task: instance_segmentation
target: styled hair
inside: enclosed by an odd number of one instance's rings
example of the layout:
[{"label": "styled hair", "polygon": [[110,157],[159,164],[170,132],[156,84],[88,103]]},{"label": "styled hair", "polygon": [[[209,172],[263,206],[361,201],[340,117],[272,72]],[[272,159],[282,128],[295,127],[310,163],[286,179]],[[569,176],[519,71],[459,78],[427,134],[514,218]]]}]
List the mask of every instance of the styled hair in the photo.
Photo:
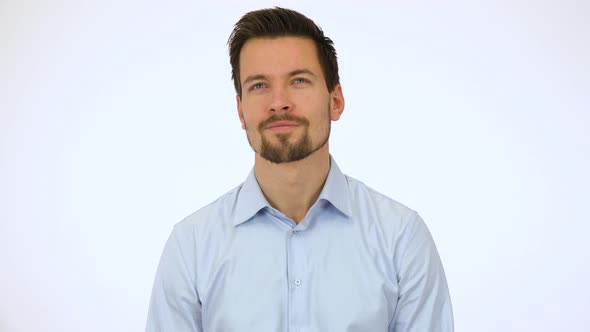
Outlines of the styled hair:
[{"label": "styled hair", "polygon": [[249,39],[256,38],[274,38],[291,36],[296,37],[303,37],[311,39],[315,44],[318,57],[328,91],[332,92],[339,83],[339,79],[337,57],[333,42],[329,37],[324,36],[323,30],[311,20],[302,14],[296,11],[278,7],[265,9],[248,12],[236,23],[228,41],[230,60],[232,71],[232,77],[236,92],[240,97],[242,94],[242,90],[240,78],[240,53],[243,46]]}]

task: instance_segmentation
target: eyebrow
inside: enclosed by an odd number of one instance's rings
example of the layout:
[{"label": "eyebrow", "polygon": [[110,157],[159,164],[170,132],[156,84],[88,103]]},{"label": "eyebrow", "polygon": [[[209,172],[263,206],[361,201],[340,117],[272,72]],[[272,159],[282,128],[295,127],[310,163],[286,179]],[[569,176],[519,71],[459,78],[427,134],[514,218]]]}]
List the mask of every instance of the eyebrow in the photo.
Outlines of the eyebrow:
[{"label": "eyebrow", "polygon": [[316,77],[316,75],[311,71],[307,69],[297,69],[299,70],[295,70],[291,72],[290,72],[288,76],[290,77],[303,74],[307,74],[311,76]]},{"label": "eyebrow", "polygon": [[[288,73],[288,77],[290,77],[298,75],[305,74],[309,75],[313,77],[317,77],[318,76],[311,71],[307,69],[298,69]],[[267,76],[260,74],[256,74],[258,75],[252,75],[248,77],[243,81],[242,85],[246,85],[248,83],[252,81],[265,79],[268,77]]]}]

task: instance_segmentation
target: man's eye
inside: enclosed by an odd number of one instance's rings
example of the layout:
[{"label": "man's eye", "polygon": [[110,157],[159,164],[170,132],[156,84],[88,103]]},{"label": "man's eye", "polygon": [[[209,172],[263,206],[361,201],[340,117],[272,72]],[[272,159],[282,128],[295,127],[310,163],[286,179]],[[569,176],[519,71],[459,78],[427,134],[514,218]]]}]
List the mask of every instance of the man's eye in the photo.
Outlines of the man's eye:
[{"label": "man's eye", "polygon": [[305,83],[307,81],[303,78],[296,78],[294,81],[294,83],[299,83],[297,84],[301,83]]},{"label": "man's eye", "polygon": [[254,90],[264,88],[265,84],[264,86],[264,83],[257,83],[253,85],[251,89]]}]

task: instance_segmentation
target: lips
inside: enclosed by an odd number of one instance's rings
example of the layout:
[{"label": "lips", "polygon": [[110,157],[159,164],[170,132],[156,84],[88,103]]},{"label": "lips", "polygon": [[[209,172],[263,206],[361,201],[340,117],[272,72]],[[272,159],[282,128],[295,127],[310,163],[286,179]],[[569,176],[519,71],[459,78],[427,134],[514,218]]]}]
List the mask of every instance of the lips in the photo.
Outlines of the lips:
[{"label": "lips", "polygon": [[300,125],[296,122],[292,121],[277,121],[269,124],[266,128],[268,129],[277,128],[275,129],[283,128],[287,128],[294,127]]}]

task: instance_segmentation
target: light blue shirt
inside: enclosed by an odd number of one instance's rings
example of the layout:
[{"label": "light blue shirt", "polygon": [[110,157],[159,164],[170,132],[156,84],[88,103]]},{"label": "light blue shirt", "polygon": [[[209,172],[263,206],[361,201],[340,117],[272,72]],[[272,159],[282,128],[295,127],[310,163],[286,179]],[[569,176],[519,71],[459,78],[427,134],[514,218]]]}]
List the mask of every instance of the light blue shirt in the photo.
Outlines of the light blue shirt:
[{"label": "light blue shirt", "polygon": [[452,308],[444,271],[433,240],[425,224],[416,212],[368,187],[359,181],[342,174],[332,158],[331,167],[322,192],[303,220],[296,224],[267,202],[252,171],[244,183],[175,225],[162,254],[155,279],[149,308],[146,331],[182,332],[187,331],[226,332],[381,332],[453,332]]}]

